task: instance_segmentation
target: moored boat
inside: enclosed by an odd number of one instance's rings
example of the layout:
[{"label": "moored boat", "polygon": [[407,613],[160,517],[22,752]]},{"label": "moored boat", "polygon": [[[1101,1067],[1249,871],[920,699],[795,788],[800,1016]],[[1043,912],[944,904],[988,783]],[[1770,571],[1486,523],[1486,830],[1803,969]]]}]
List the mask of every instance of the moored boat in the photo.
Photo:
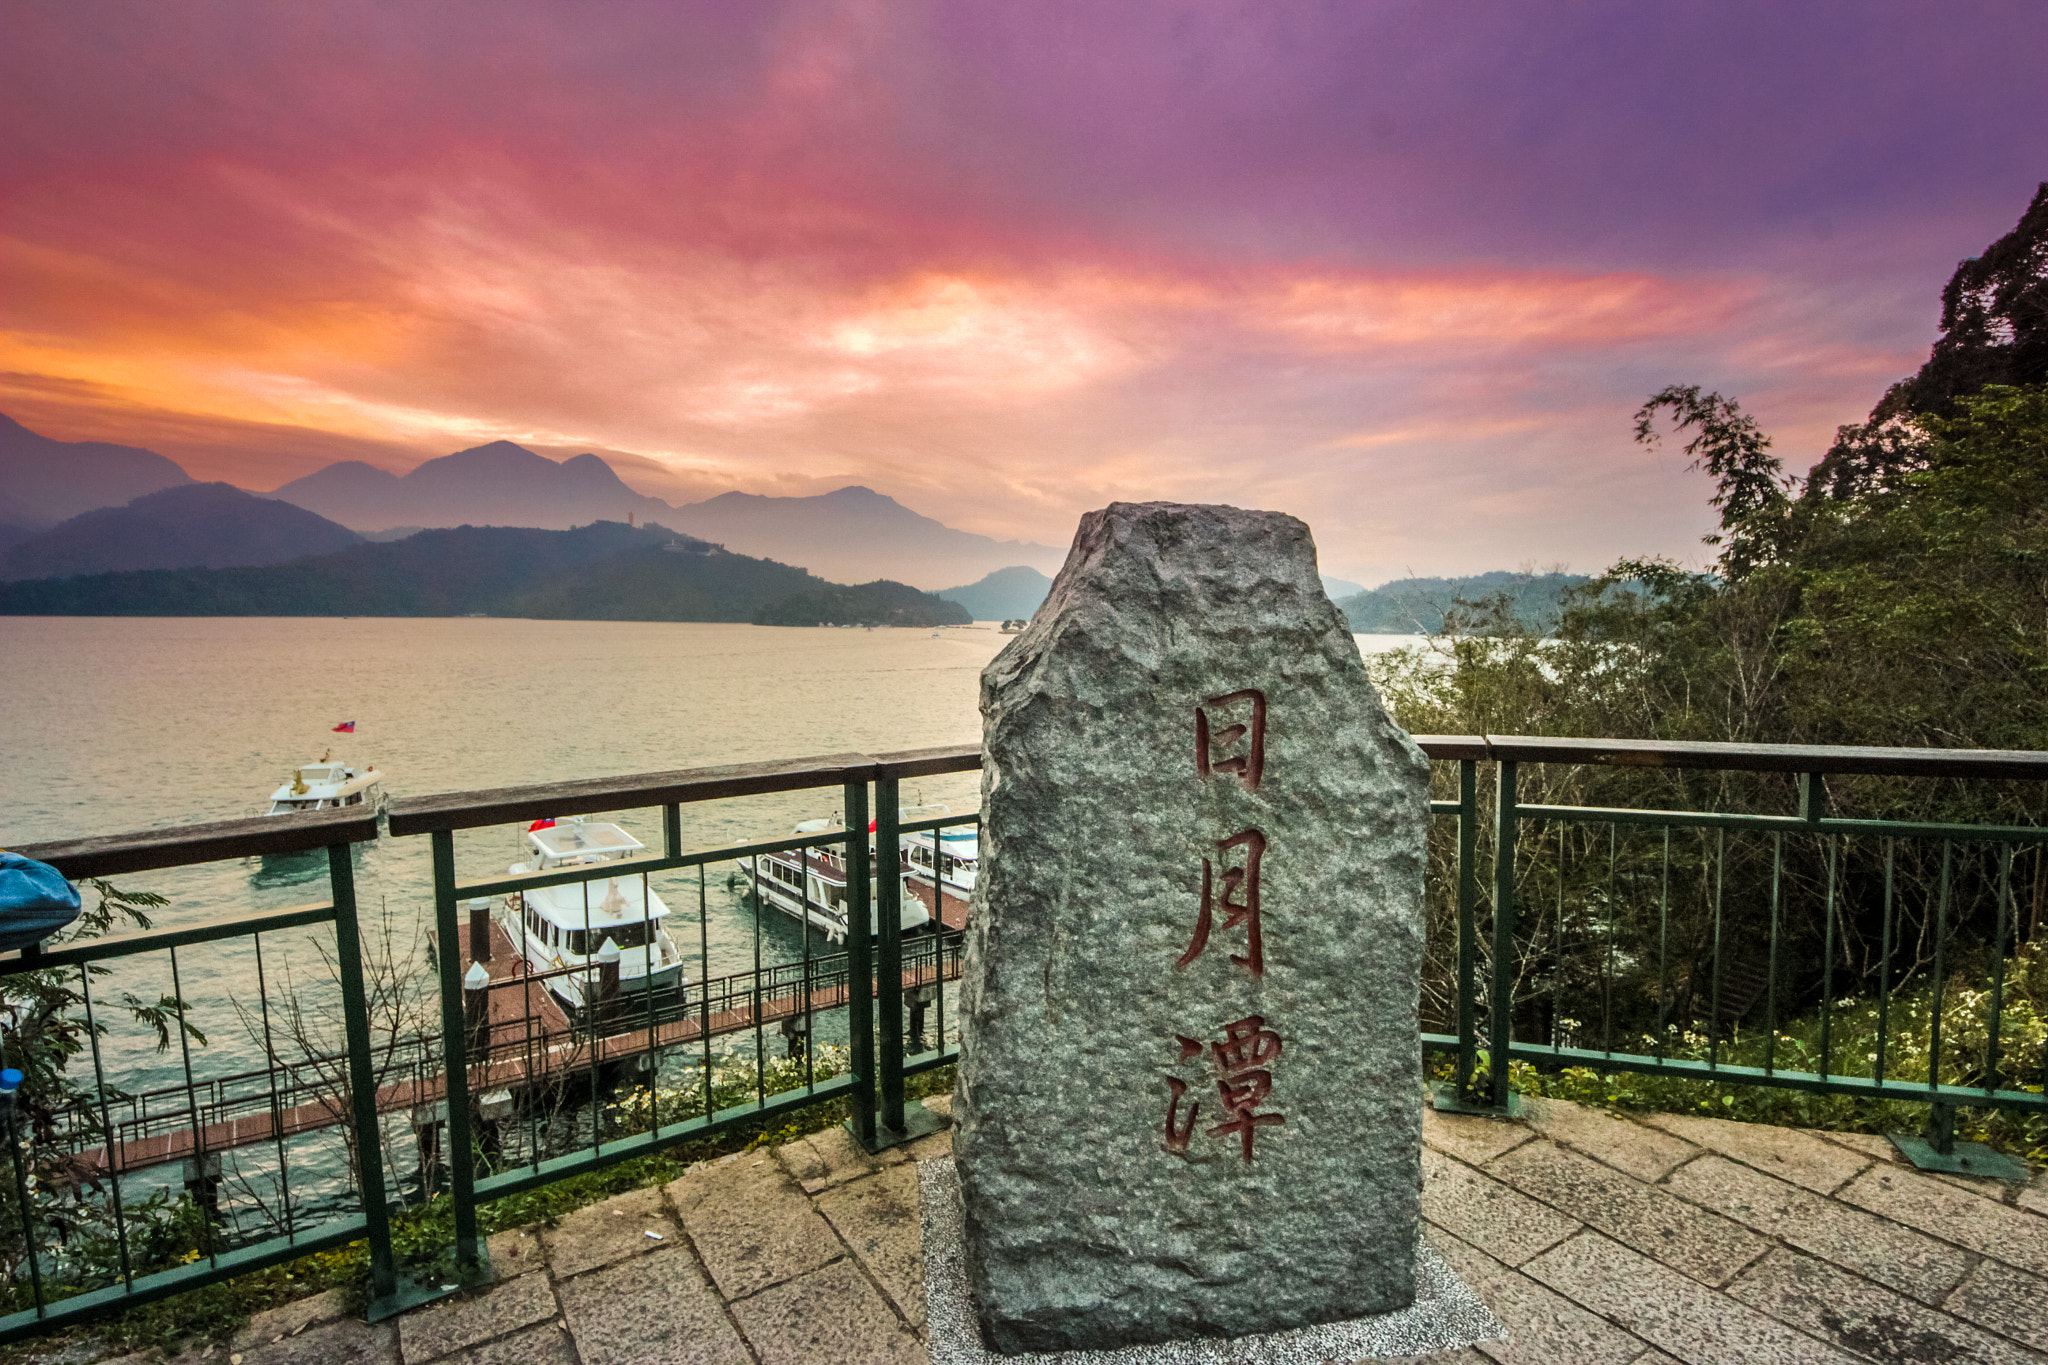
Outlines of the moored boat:
[{"label": "moored boat", "polygon": [[683,973],[683,956],[662,923],[671,913],[643,876],[635,873],[630,860],[646,846],[615,824],[577,820],[538,823],[525,834],[536,856],[509,868],[512,874],[549,871],[583,865],[618,864],[617,875],[511,893],[501,905],[501,926],[532,972],[570,971],[546,979],[547,988],[571,1011],[581,1010],[600,985],[600,967],[607,944],[617,950],[620,993],[675,991],[680,999],[688,983]]},{"label": "moored boat", "polygon": [[300,765],[292,770],[291,779],[273,793],[267,816],[315,810],[335,809],[366,804],[376,805],[383,777],[371,764],[360,769],[348,763],[332,761],[330,749],[318,761]]},{"label": "moored boat", "polygon": [[[965,929],[978,868],[978,828],[967,827],[958,829],[926,830],[905,833],[900,840],[907,889],[949,930]],[[944,817],[952,813],[944,804],[907,808],[900,815],[905,823]]]},{"label": "moored boat", "polygon": [[[764,902],[824,932],[833,941],[844,941],[848,928],[849,878],[843,849],[828,846],[743,856],[736,860]],[[932,919],[916,896],[903,895],[898,925],[905,934],[922,928]],[[819,819],[799,823],[793,832],[797,836],[816,835],[844,829],[843,820]],[[879,904],[872,869],[870,873],[870,907]]]}]

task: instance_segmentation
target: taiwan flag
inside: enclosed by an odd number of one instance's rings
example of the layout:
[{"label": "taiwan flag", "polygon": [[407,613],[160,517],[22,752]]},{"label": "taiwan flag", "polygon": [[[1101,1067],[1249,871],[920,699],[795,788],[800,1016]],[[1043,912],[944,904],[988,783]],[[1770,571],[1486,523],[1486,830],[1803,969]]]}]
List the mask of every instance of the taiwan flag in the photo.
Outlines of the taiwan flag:
[{"label": "taiwan flag", "polygon": [[354,733],[356,728],[356,722],[352,720],[339,723],[332,727],[333,733]]},{"label": "taiwan flag", "polygon": [[529,825],[528,832],[532,832],[555,827],[557,821],[551,817],[536,820]]}]

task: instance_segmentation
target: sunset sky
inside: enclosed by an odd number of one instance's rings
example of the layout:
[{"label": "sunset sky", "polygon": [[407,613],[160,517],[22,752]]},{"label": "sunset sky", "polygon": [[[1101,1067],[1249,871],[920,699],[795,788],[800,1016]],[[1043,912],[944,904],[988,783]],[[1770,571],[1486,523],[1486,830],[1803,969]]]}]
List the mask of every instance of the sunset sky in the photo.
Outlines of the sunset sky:
[{"label": "sunset sky", "polygon": [[0,410],[49,436],[147,445],[204,477],[266,490],[341,458],[397,469],[502,436],[557,457],[597,450],[641,490],[680,503],[731,489],[808,494],[858,481],[961,529],[1064,545],[1080,512],[1118,498],[1217,501],[1294,511],[1314,526],[1326,571],[1357,579],[1704,553],[1705,481],[1630,441],[1631,411],[1663,384],[1697,382],[1741,399],[1799,470],[1926,354],[1948,272],[2013,225],[2048,166],[2048,6],[2014,3],[1241,3],[993,4],[959,0],[395,4],[4,0],[0,12]]}]

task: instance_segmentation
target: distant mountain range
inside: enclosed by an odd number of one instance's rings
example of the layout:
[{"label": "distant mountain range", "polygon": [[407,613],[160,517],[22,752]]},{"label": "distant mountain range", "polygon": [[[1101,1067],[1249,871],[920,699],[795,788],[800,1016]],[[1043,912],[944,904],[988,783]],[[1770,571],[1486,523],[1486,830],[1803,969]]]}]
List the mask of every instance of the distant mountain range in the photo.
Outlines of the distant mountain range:
[{"label": "distant mountain range", "polygon": [[143,449],[100,442],[62,442],[33,432],[0,414],[0,550],[70,518],[98,508],[124,504],[147,493],[193,482],[181,467],[165,457]]},{"label": "distant mountain range", "polygon": [[145,494],[122,506],[102,508],[80,514],[0,552],[0,580],[45,578],[117,571],[195,567],[212,568],[267,565],[346,548],[364,540],[357,533],[291,503],[258,497],[224,483],[188,483]]},{"label": "distant mountain range", "polygon": [[424,531],[398,542],[356,544],[336,552],[262,567],[157,569],[0,583],[0,615],[69,615],[500,616],[570,619],[937,626],[967,619],[960,606],[886,580],[850,587],[823,581],[801,569],[729,552],[663,528],[599,522],[567,531],[472,526]]},{"label": "distant mountain range", "polygon": [[1588,576],[1554,573],[1538,575],[1496,571],[1461,578],[1413,577],[1393,581],[1338,601],[1356,633],[1415,634],[1441,632],[1446,611],[1460,600],[1474,602],[1505,594],[1515,620],[1541,634],[1554,630],[1565,590],[1589,581]]}]

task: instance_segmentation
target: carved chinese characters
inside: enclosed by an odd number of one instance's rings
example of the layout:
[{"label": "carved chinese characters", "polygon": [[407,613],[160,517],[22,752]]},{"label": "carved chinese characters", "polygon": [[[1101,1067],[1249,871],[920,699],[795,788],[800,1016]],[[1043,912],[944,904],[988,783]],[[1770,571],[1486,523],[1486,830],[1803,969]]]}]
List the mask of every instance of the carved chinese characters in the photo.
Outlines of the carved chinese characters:
[{"label": "carved chinese characters", "polygon": [[1076,1349],[1281,1329],[1403,1307],[1413,1294],[1421,1081],[1416,1017],[1427,762],[1380,708],[1343,621],[1322,590],[1306,526],[1286,516],[1226,508],[1119,504],[1084,519],[1067,564],[1034,621],[984,673],[984,855],[969,932],[954,1143],[965,1204],[968,1272],[983,1326],[1000,1351]]}]

